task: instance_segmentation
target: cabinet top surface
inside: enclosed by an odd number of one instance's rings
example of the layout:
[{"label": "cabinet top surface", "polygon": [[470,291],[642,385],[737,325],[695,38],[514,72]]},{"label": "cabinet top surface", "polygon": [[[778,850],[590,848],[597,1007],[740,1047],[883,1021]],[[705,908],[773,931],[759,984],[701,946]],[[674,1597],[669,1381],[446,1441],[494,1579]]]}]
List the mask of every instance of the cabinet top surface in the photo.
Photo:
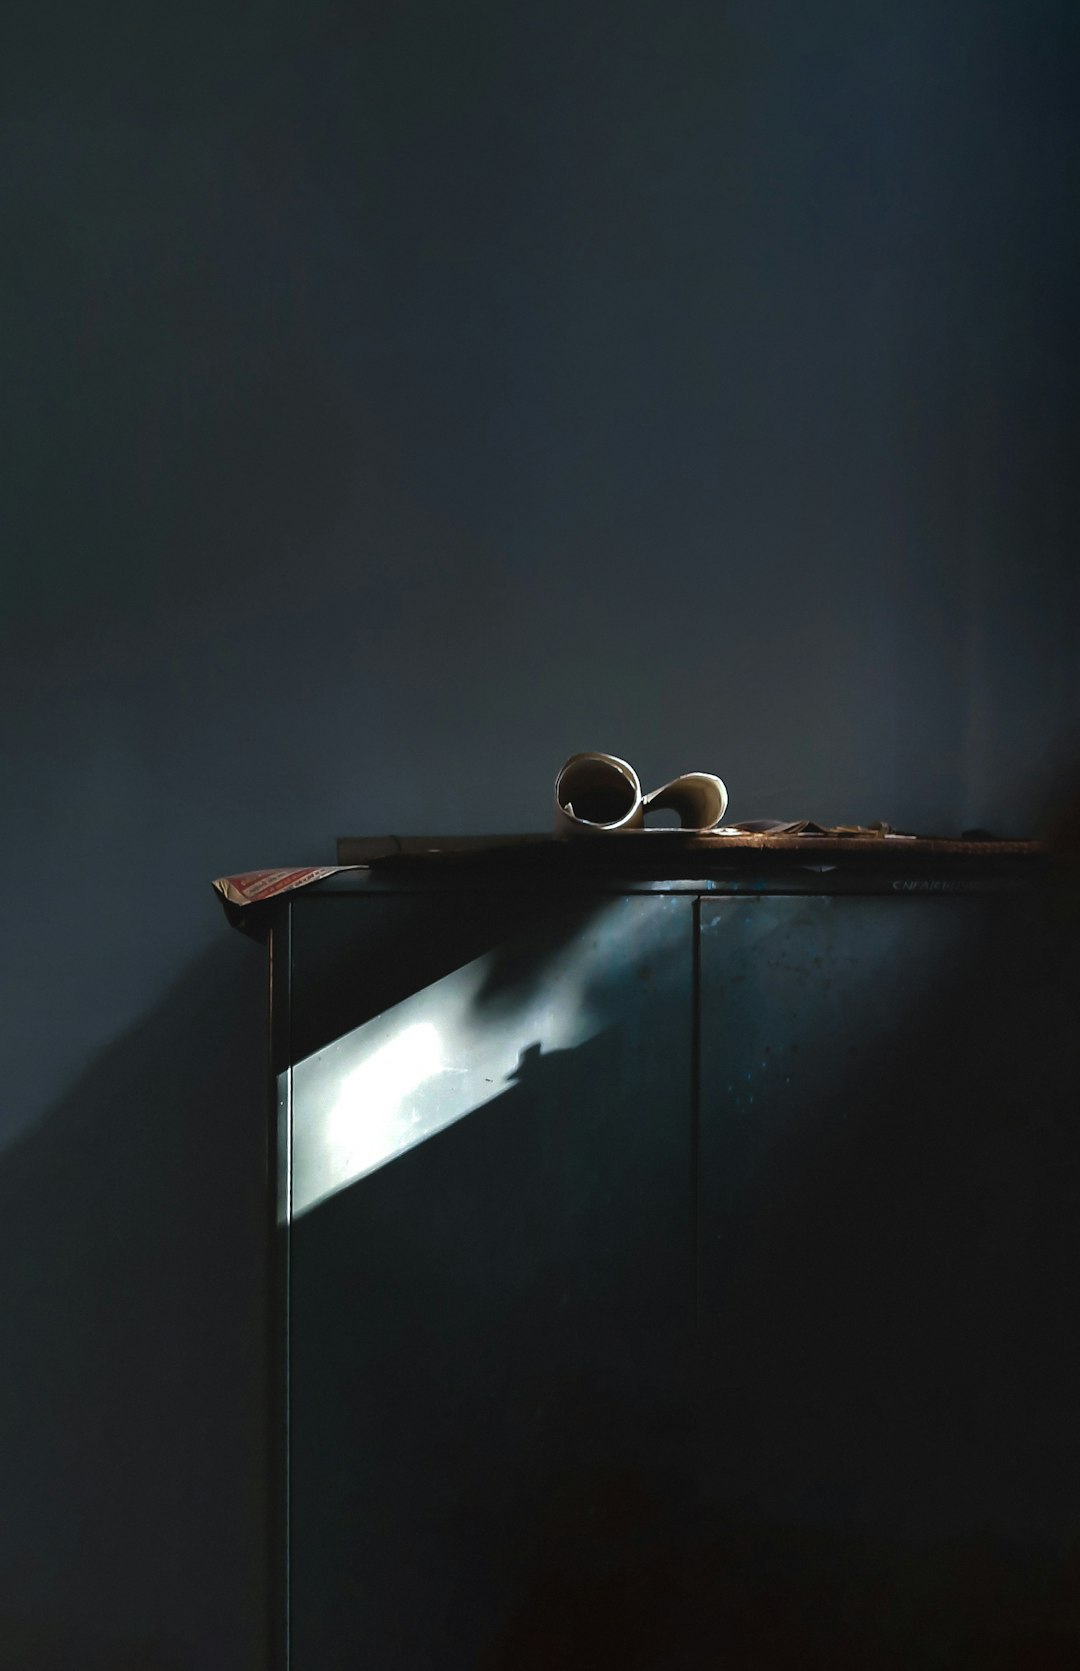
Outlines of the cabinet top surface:
[{"label": "cabinet top surface", "polygon": [[256,872],[216,883],[230,922],[260,936],[277,910],[292,899],[388,894],[509,892],[546,895],[659,893],[704,894],[969,894],[1079,885],[1080,868],[1035,841],[962,840],[876,835],[763,834],[716,836],[657,830],[561,841],[545,837],[368,838],[339,843],[339,865],[306,870]]},{"label": "cabinet top surface", "polygon": [[510,887],[530,890],[597,889],[604,892],[667,889],[679,891],[820,891],[850,885],[890,886],[894,879],[917,883],[950,880],[963,887],[1025,885],[1045,878],[1055,870],[1052,856],[1035,841],[959,840],[871,835],[845,837],[810,835],[688,835],[678,831],[647,831],[562,841],[545,838],[432,839],[390,837],[355,848],[354,863],[316,884],[314,891],[339,893],[385,889]]}]

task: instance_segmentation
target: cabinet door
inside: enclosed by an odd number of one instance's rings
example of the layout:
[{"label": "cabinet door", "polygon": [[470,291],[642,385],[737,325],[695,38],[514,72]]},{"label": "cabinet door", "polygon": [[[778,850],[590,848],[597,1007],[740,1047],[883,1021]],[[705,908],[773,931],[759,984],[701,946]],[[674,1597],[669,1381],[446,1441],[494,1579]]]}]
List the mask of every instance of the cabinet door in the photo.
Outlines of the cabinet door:
[{"label": "cabinet door", "polygon": [[997,1656],[1009,1642],[1050,1666],[1061,1643],[1077,1645],[1076,1586],[1065,1565],[1080,1493],[1075,1414],[1080,1396],[1072,1323],[1080,1273],[1075,908],[1053,897],[764,897],[701,903],[701,1486],[711,1573],[712,1641],[750,1656],[739,1663],[912,1666],[1022,1663]]},{"label": "cabinet door", "polygon": [[511,898],[312,896],[294,905],[293,947],[289,1407],[290,1671],[458,1671],[531,1666],[559,1602],[583,1582],[605,1583],[614,1537],[627,1535],[626,1499],[643,1477],[667,1482],[678,1468],[694,1271],[692,1138],[693,904],[687,897],[652,895],[555,904]]}]

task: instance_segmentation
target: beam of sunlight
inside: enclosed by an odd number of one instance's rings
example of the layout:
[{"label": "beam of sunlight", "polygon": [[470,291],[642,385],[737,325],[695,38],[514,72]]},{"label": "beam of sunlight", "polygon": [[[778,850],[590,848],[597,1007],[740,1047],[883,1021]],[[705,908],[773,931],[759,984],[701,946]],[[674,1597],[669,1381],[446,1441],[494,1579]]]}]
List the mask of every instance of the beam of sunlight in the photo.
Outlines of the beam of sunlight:
[{"label": "beam of sunlight", "polygon": [[330,1111],[325,1134],[326,1149],[335,1174],[359,1177],[407,1144],[421,1120],[420,1111],[406,1100],[426,1082],[434,1078],[443,1067],[442,1043],[438,1029],[432,1022],[422,1021],[405,1026],[401,1032],[373,1050],[372,1054],[344,1077],[339,1094]]},{"label": "beam of sunlight", "polygon": [[668,947],[689,947],[686,902],[656,897],[612,900],[555,953],[545,941],[534,942],[544,967],[529,981],[529,940],[514,944],[515,964],[527,974],[513,997],[490,990],[501,951],[487,952],[293,1066],[292,1211],[294,1218],[502,1094],[513,1083],[524,1053],[539,1046],[541,1053],[575,1048],[618,1020],[620,992],[651,956],[662,974]]}]

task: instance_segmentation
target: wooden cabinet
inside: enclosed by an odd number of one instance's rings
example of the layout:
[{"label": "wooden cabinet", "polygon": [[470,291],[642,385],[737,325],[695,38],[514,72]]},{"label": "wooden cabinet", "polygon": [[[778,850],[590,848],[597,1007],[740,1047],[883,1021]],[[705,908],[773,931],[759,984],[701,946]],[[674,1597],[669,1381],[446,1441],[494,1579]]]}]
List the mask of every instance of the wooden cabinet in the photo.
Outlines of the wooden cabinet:
[{"label": "wooden cabinet", "polygon": [[759,874],[744,864],[704,876],[583,874],[572,889],[541,874],[416,866],[394,877],[359,872],[307,890],[279,908],[272,932],[277,1135],[280,1388],[279,1646],[290,1671],[532,1671],[532,1667],[947,1665],[1006,1640],[1071,1641],[1076,1623],[1067,1570],[1080,1487],[1074,1431],[1080,1392],[1070,1334],[1079,1260],[1075,896],[973,867],[932,888],[883,867]]}]

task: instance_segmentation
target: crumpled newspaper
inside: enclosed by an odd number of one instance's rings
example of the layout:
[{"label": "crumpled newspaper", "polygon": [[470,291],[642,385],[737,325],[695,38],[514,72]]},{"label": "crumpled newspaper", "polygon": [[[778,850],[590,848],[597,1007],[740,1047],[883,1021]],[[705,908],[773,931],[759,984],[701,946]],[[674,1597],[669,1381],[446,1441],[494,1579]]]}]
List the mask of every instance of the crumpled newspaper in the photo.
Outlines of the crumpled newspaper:
[{"label": "crumpled newspaper", "polygon": [[676,812],[682,829],[702,833],[713,831],[722,822],[729,799],[724,781],[712,774],[697,772],[685,773],[646,795],[632,766],[616,756],[594,751],[572,755],[559,771],[555,787],[555,834],[560,838],[643,829],[647,812],[664,809]]}]

